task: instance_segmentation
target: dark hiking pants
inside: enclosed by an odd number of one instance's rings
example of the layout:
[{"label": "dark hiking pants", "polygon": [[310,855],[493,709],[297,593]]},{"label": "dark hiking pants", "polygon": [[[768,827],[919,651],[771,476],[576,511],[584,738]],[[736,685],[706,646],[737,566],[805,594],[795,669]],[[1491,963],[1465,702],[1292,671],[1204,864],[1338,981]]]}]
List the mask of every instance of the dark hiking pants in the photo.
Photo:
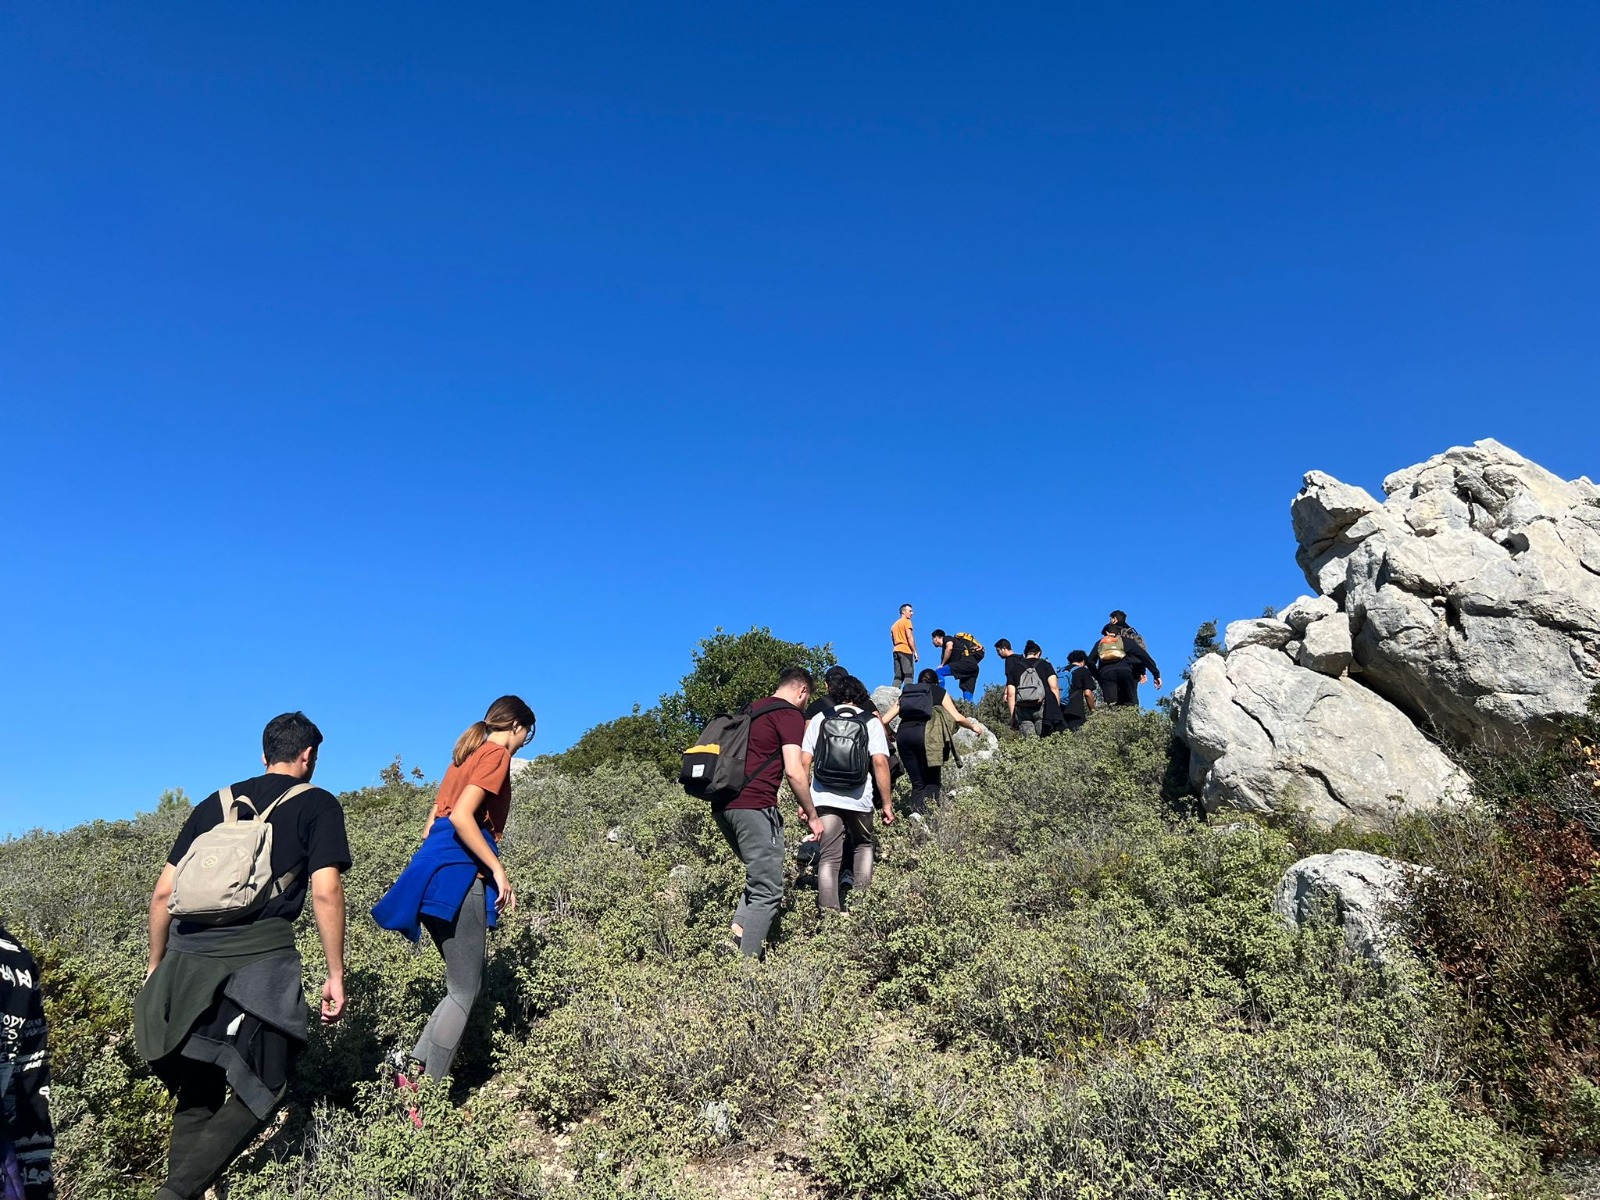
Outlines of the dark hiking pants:
[{"label": "dark hiking pants", "polygon": [[[229,1096],[224,1069],[216,1064],[180,1059],[172,1068],[166,1080],[176,1095],[176,1107],[172,1122],[168,1175],[155,1200],[199,1200],[266,1125],[268,1118],[257,1117],[237,1096]],[[280,1101],[287,1085],[277,1093]]]},{"label": "dark hiking pants", "polygon": [[1138,692],[1138,671],[1130,664],[1119,662],[1101,667],[1098,677],[1106,704],[1117,706],[1135,706],[1139,705]]}]

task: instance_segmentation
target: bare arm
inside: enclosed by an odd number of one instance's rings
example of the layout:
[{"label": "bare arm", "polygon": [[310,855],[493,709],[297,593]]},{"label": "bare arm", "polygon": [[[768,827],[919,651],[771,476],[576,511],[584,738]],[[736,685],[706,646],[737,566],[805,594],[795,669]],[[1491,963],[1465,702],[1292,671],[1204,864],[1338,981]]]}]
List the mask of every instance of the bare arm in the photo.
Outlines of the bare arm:
[{"label": "bare arm", "polygon": [[892,797],[891,774],[888,756],[883,755],[873,755],[871,761],[877,792],[880,799],[885,823],[892,823],[895,818]]},{"label": "bare arm", "polygon": [[1048,685],[1058,704],[1061,702],[1061,696],[1058,677],[1056,674],[1051,674],[1048,679]]},{"label": "bare arm", "polygon": [[1016,700],[1016,692],[1015,685],[1008,682],[1005,689],[1005,695],[1008,711],[1014,719],[1015,716]]},{"label": "bare arm", "polygon": [[489,795],[481,786],[468,784],[450,812],[449,819],[463,845],[489,872],[498,894],[496,902],[497,908],[509,913],[515,909],[515,896],[501,862],[489,845],[476,818],[477,812]]},{"label": "bare arm", "polygon": [[985,732],[983,726],[976,719],[965,717],[956,706],[947,692],[942,702],[942,706],[958,726],[965,728],[975,733]]},{"label": "bare arm", "polygon": [[810,792],[808,771],[802,766],[803,752],[799,745],[785,744],[782,748],[783,762],[785,773],[813,833],[820,837],[824,831]]},{"label": "bare arm", "polygon": [[340,868],[329,866],[315,871],[311,878],[311,892],[316,924],[327,965],[327,972],[322,991],[321,1019],[324,1024],[331,1024],[339,1020],[345,1010],[344,976],[344,947],[346,927],[346,907]]},{"label": "bare arm", "polygon": [[164,866],[153,891],[149,904],[148,933],[149,954],[147,966],[147,978],[158,966],[165,954],[171,922],[171,916],[167,908],[172,892],[172,883],[176,868],[169,863]]}]

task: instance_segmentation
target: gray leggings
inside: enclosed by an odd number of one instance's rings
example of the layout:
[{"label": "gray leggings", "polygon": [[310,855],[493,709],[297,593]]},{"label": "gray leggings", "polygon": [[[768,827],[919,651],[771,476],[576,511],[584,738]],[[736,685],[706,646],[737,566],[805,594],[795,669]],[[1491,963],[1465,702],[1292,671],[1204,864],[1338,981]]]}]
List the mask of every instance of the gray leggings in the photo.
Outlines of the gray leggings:
[{"label": "gray leggings", "polygon": [[854,849],[852,869],[854,890],[865,891],[870,885],[874,860],[873,813],[830,808],[818,808],[824,827],[820,843],[818,877],[819,904],[822,908],[837,911],[841,909],[839,889],[842,861],[847,840],[853,843]]},{"label": "gray leggings", "polygon": [[487,917],[484,884],[480,878],[472,885],[455,917],[449,921],[424,914],[422,920],[445,962],[447,991],[429,1019],[410,1056],[421,1063],[428,1078],[440,1078],[448,1074],[480,987],[485,957]]}]

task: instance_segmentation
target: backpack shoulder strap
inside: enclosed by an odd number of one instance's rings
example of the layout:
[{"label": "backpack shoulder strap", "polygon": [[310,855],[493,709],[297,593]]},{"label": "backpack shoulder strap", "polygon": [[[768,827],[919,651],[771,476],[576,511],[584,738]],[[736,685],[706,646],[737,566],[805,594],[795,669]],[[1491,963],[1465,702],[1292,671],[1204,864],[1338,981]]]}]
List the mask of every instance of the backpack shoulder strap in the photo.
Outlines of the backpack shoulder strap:
[{"label": "backpack shoulder strap", "polygon": [[[314,785],[301,782],[290,787],[261,813],[258,819],[264,822],[278,806],[295,797],[311,790]],[[293,884],[300,874],[300,865],[296,866],[274,880],[270,897],[275,898],[283,893]]]},{"label": "backpack shoulder strap", "polygon": [[258,819],[265,821],[278,806],[299,795],[312,790],[313,785],[305,782],[299,782],[292,786],[259,813]]},{"label": "backpack shoulder strap", "polygon": [[222,813],[222,823],[228,825],[237,823],[238,818],[237,805],[241,802],[249,804],[254,810],[254,804],[249,797],[242,796],[235,798],[231,785],[227,785],[217,791]]},{"label": "backpack shoulder strap", "polygon": [[[795,706],[786,701],[780,699],[750,711],[750,706],[746,706],[752,722],[758,717],[787,708],[793,709]],[[780,746],[754,771],[747,770],[745,776],[747,783],[756,779],[762,774],[776,761],[782,758],[783,744],[780,740]]]}]

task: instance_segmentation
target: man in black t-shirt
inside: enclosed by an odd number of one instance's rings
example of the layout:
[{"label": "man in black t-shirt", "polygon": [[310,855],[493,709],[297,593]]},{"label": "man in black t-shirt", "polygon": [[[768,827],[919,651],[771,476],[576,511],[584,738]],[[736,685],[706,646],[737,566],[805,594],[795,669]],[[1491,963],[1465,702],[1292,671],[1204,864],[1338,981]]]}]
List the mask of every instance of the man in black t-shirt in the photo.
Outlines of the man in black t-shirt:
[{"label": "man in black t-shirt", "polygon": [[1068,656],[1068,675],[1065,697],[1062,704],[1064,726],[1069,731],[1075,731],[1086,723],[1088,714],[1093,710],[1095,701],[1094,689],[1095,681],[1087,665],[1088,654],[1079,648],[1070,652]]},{"label": "man in black t-shirt", "polygon": [[[293,928],[309,893],[328,970],[321,992],[322,1023],[335,1023],[345,1010],[343,971],[345,912],[342,873],[351,863],[342,809],[330,792],[314,787],[284,800],[266,817],[273,834],[271,871],[279,892],[243,918],[216,927],[174,920],[169,910],[177,867],[197,837],[223,822],[222,802],[215,792],[194,808],[175,842],[149,902],[149,974],[136,1003],[136,1033],[140,1050],[176,1098],[167,1178],[155,1200],[197,1200],[262,1128],[284,1094],[292,1061],[307,1042],[307,1013]],[[263,731],[263,774],[232,786],[240,821],[247,821],[298,784],[311,782],[323,735],[302,712],[275,717]]]},{"label": "man in black t-shirt", "polygon": [[941,664],[936,670],[941,679],[952,677],[956,680],[964,701],[974,704],[978,676],[980,671],[979,655],[982,651],[976,647],[968,635],[961,634],[947,635],[943,629],[935,629],[930,637],[934,647],[942,650]]},{"label": "man in black t-shirt", "polygon": [[[1059,686],[1054,666],[1042,657],[1042,650],[1037,642],[1030,640],[1025,643],[1023,655],[1007,654],[1005,661],[1006,682],[1005,695],[1013,726],[1026,737],[1042,736],[1045,731],[1046,708],[1050,701],[1060,702]],[[1024,698],[1033,688],[1034,683],[1044,690],[1037,700],[1031,702]],[[1036,678],[1027,678],[1031,671]]]},{"label": "man in black t-shirt", "polygon": [[1138,685],[1147,675],[1153,678],[1155,688],[1159,691],[1162,686],[1161,674],[1142,637],[1127,622],[1126,613],[1121,610],[1113,610],[1099,640],[1087,658],[1087,667],[1097,678],[1106,704],[1112,706],[1139,706]]}]

